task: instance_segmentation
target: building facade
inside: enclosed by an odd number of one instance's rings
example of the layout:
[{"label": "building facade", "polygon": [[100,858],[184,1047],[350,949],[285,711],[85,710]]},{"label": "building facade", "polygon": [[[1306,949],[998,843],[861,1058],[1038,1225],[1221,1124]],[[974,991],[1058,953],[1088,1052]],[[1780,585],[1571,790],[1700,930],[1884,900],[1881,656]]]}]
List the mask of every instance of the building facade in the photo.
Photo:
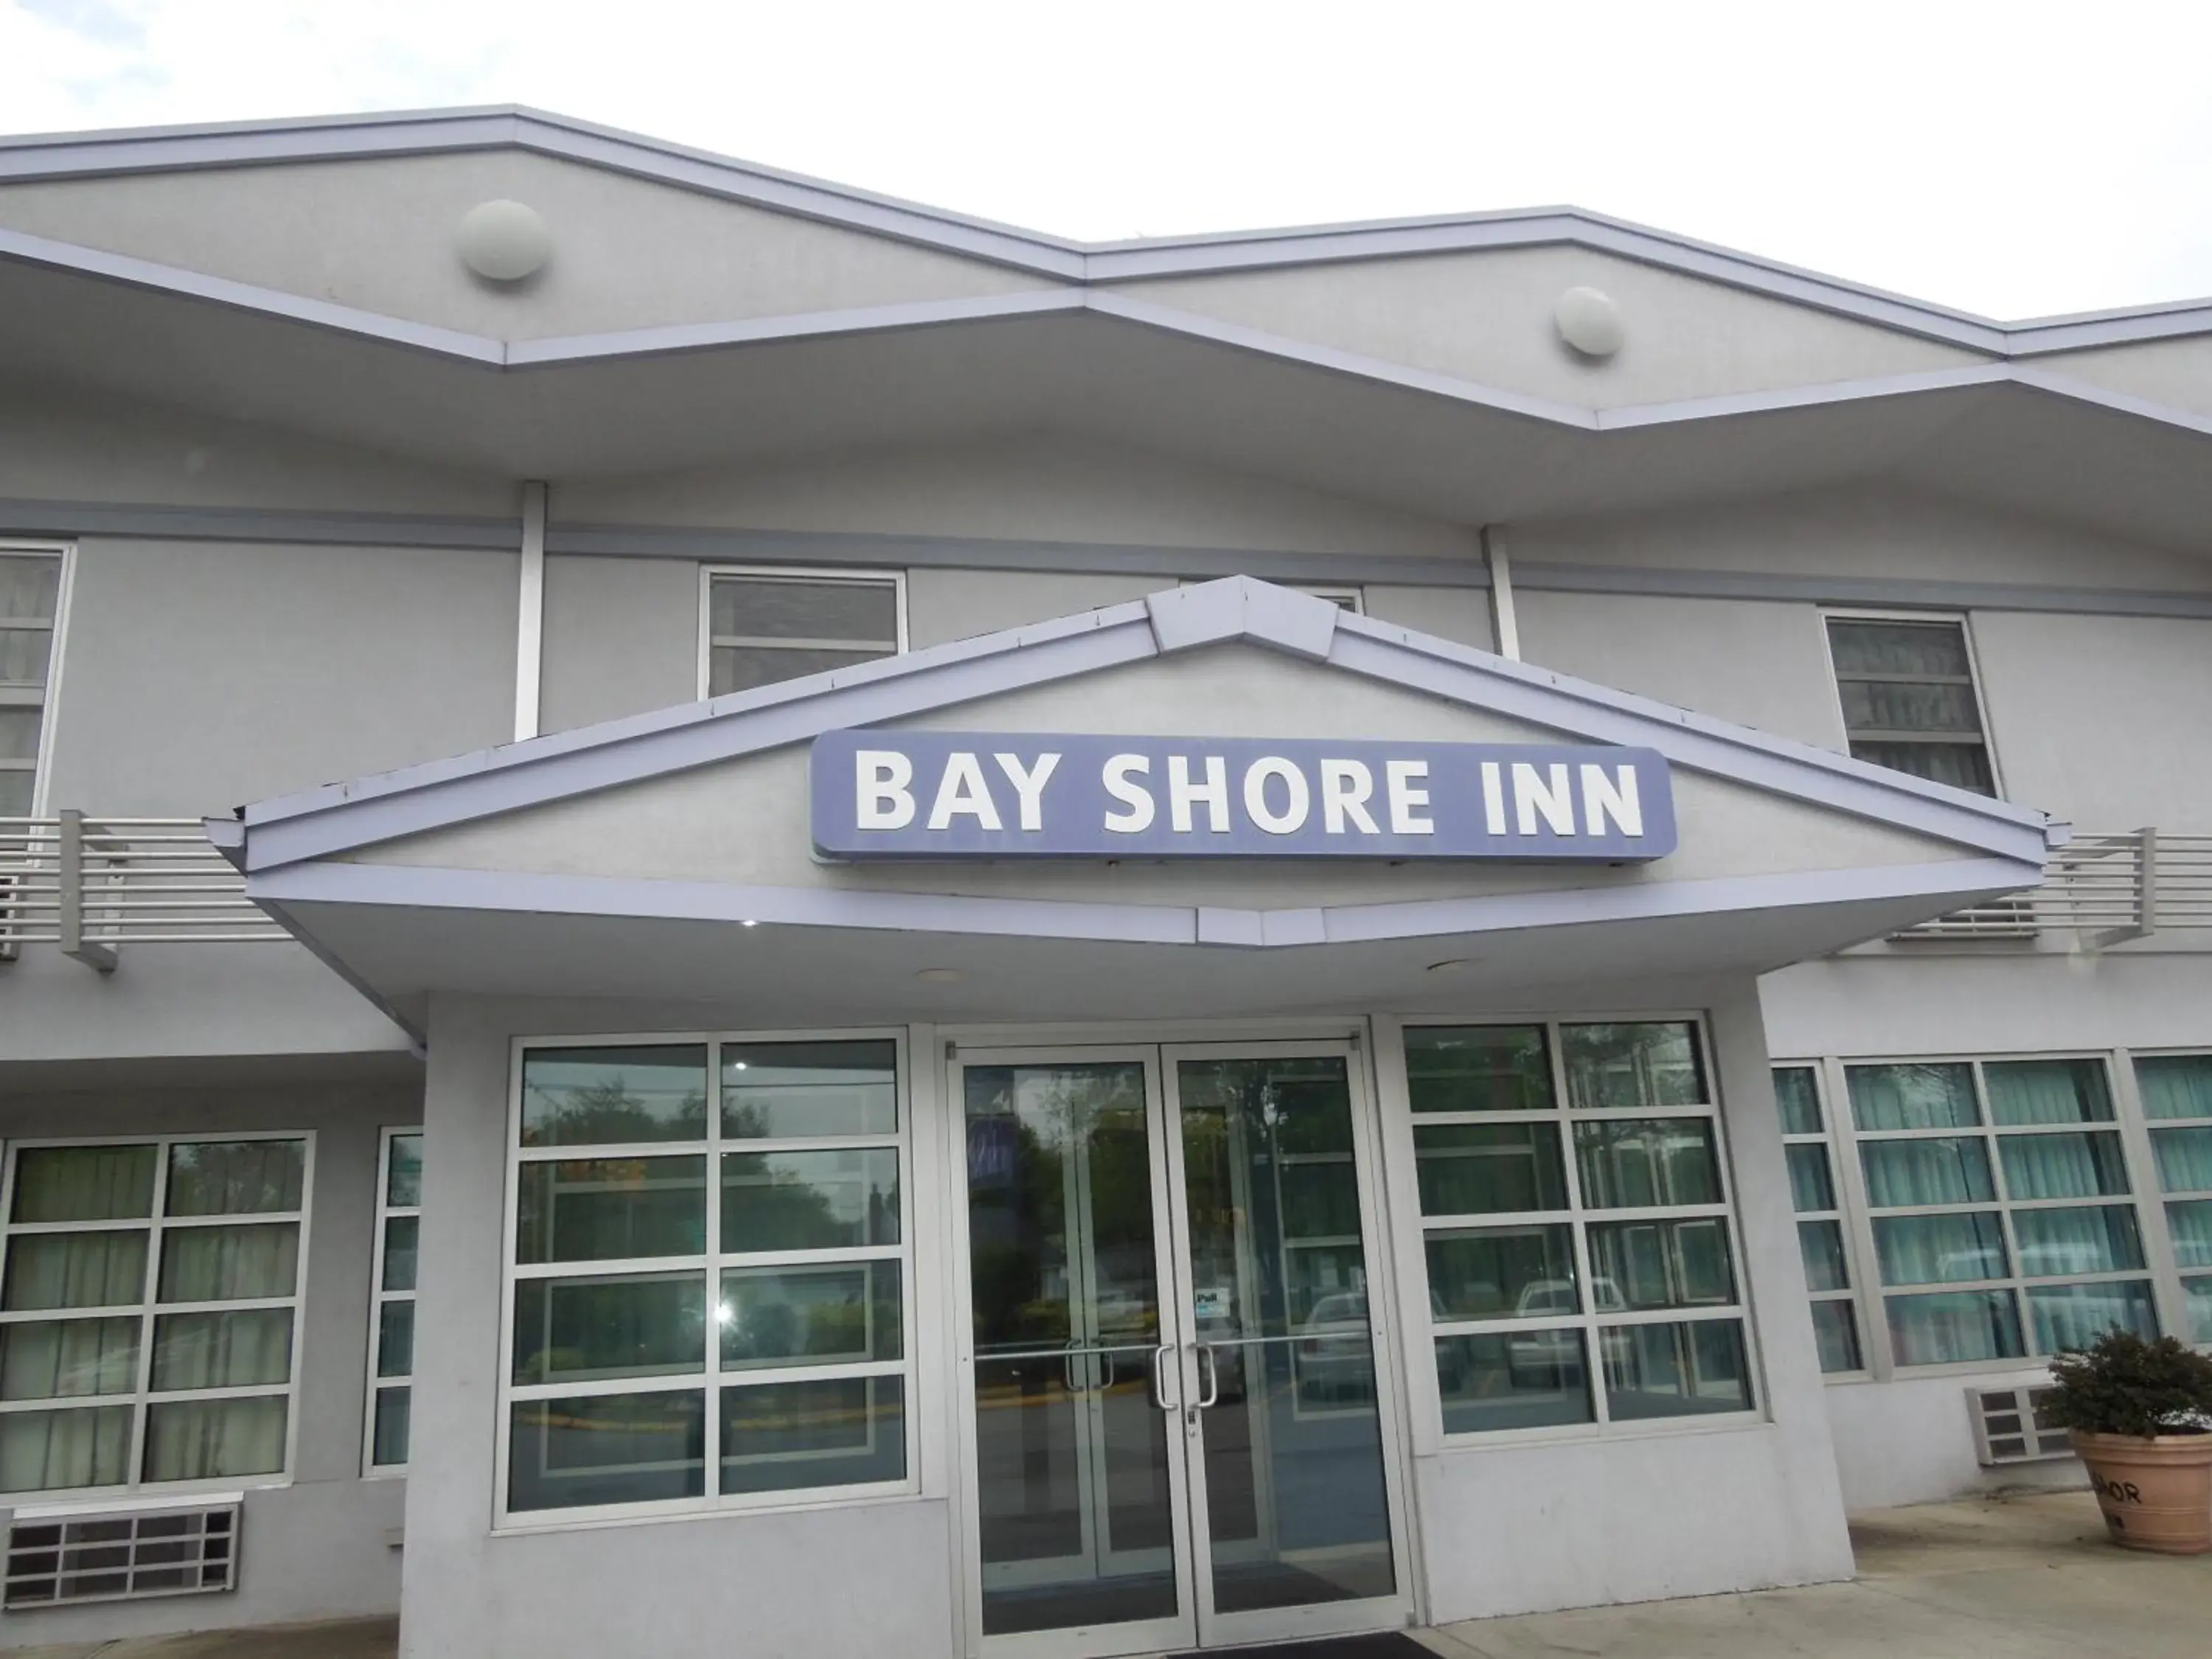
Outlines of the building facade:
[{"label": "building facade", "polygon": [[0,1495],[9,1529],[0,1645],[398,1611],[405,1654],[1138,1654],[1847,1577],[1846,1511],[2081,1475],[2033,1422],[2047,1356],[2112,1326],[2212,1339],[2212,307],[2006,326],[1571,210],[1081,246],[531,112],[500,111],[0,141]]}]

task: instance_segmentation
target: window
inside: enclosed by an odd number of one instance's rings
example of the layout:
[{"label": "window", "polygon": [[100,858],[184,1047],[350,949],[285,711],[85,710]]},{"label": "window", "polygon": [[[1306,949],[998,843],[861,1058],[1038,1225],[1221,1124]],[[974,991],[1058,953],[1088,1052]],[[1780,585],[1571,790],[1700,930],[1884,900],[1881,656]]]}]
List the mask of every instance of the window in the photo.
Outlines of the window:
[{"label": "window", "polygon": [[295,1134],[16,1145],[7,1158],[3,1260],[0,1260],[0,1492],[14,1494],[282,1478],[287,1471],[313,1139]]},{"label": "window", "polygon": [[34,810],[37,774],[56,637],[63,562],[59,551],[32,550],[0,543],[0,819],[30,817]]},{"label": "window", "polygon": [[2168,1197],[2165,1207],[2187,1305],[2191,1341],[2212,1344],[2212,1054],[2137,1055],[2133,1062],[2160,1188]]},{"label": "window", "polygon": [[1753,1401],[1718,1120],[1695,1024],[1674,1022],[1407,1028],[1405,1041],[1415,1166],[1443,1428],[1448,1434],[1619,1422],[1752,1410]]},{"label": "window", "polygon": [[1821,1369],[1826,1374],[1864,1370],[1842,1220],[1816,1068],[1809,1064],[1777,1066],[1772,1074],[1803,1266]]},{"label": "window", "polygon": [[1328,600],[1342,610],[1356,615],[1364,613],[1364,589],[1358,586],[1292,584],[1297,591]]},{"label": "window", "polygon": [[1830,617],[1826,628],[1851,756],[1861,760],[1986,795],[1997,793],[1964,622]]},{"label": "window", "polygon": [[419,1243],[423,1134],[418,1128],[386,1129],[382,1135],[374,1255],[375,1276],[371,1301],[366,1468],[374,1474],[403,1472],[409,1457],[410,1389],[415,1327],[415,1295]]},{"label": "window", "polygon": [[1893,1358],[1899,1366],[2029,1358],[2081,1346],[2114,1326],[2157,1335],[2153,1294],[2105,1066],[2094,1057],[1849,1065],[1845,1072]]},{"label": "window", "polygon": [[702,696],[719,696],[896,654],[905,649],[903,578],[898,574],[855,575],[819,571],[746,571],[705,569]]},{"label": "window", "polygon": [[677,1510],[911,1489],[907,1426],[912,1376],[904,1328],[912,1273],[906,1137],[898,1040],[843,1036],[528,1047],[519,1058],[503,1489],[507,1515],[536,1519],[591,1509]]}]

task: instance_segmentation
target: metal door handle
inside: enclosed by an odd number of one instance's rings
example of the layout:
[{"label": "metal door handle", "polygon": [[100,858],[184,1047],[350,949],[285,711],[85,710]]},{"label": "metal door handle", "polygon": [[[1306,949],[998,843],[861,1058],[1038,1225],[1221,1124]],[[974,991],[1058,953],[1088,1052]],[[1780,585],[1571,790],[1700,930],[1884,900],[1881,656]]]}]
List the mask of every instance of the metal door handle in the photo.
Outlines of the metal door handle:
[{"label": "metal door handle", "polygon": [[1200,1343],[1194,1346],[1200,1368],[1201,1381],[1204,1391],[1197,1403],[1198,1410],[1210,1409],[1218,1402],[1220,1384],[1218,1358],[1212,1344]]},{"label": "metal door handle", "polygon": [[1173,1344],[1161,1344],[1152,1352],[1151,1364],[1150,1393],[1152,1402],[1156,1408],[1164,1412],[1170,1409],[1164,1397],[1164,1360],[1176,1352]]}]

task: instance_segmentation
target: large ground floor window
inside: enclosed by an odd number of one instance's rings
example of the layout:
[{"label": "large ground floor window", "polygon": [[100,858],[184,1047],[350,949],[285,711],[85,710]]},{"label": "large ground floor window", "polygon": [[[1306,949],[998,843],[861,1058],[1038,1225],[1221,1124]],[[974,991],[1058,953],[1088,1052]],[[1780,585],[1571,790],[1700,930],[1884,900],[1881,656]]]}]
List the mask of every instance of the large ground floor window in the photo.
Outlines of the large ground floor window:
[{"label": "large ground floor window", "polygon": [[287,1133],[16,1143],[7,1151],[0,1237],[0,1492],[16,1496],[280,1480],[289,1473],[298,1358],[298,1322],[312,1170],[313,1136]]},{"label": "large ground floor window", "polygon": [[909,1491],[911,1226],[907,1212],[908,1129],[897,1036],[843,1035],[526,1045],[518,1055],[512,1127],[503,1508],[511,1518],[538,1519],[574,1511],[676,1510]]}]

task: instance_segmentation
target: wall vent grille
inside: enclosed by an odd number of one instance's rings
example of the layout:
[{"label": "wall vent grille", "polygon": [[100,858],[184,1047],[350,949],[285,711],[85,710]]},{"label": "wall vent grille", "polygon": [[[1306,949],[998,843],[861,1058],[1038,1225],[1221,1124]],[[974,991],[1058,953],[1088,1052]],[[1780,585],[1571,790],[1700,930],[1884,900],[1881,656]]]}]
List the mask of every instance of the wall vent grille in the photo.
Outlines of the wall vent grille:
[{"label": "wall vent grille", "polygon": [[231,1501],[210,1505],[67,1515],[46,1514],[15,1520],[9,1527],[3,1606],[12,1611],[91,1602],[232,1590],[235,1585],[239,1552],[240,1505]]},{"label": "wall vent grille", "polygon": [[1978,1463],[1986,1468],[2049,1460],[2070,1455],[2072,1450],[2067,1431],[2047,1422],[2043,1407],[2051,1390],[2047,1385],[2008,1389],[1970,1388],[1966,1394],[1974,1431]]}]

